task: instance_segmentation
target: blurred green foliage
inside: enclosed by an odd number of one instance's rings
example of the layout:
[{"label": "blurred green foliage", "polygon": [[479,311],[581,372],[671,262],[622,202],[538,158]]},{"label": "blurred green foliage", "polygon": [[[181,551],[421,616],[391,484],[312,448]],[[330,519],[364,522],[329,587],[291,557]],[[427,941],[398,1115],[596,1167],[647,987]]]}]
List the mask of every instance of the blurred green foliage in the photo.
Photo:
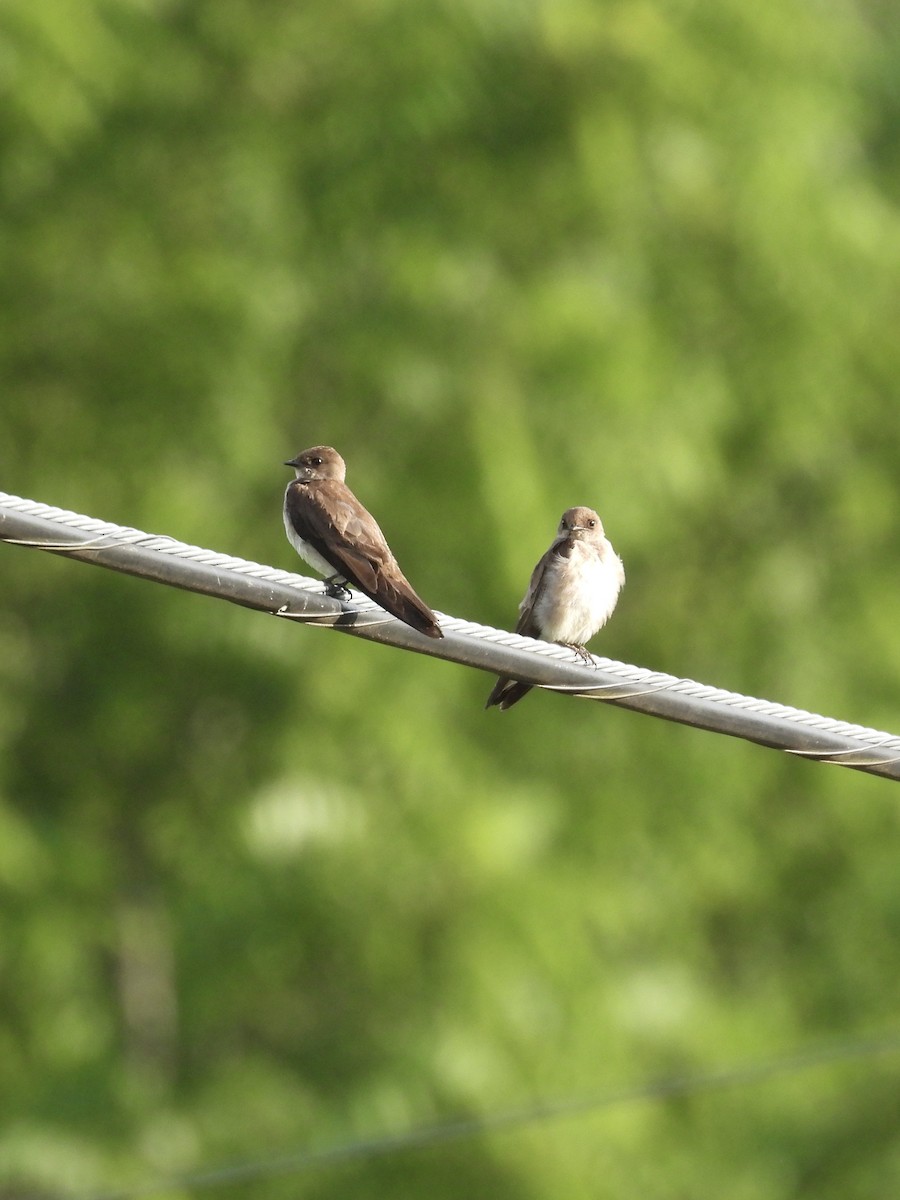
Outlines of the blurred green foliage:
[{"label": "blurred green foliage", "polygon": [[[6,0],[0,11],[2,487],[8,491],[288,568],[300,567],[281,530],[282,459],[316,441],[336,444],[418,591],[441,611],[506,626],[564,507],[600,509],[630,580],[598,652],[896,731],[900,533],[897,520],[900,269],[900,16],[875,1],[532,0],[380,0]],[[537,693],[507,716],[481,712],[489,677],[0,546],[0,1098],[0,1196],[90,1191],[736,1060],[891,1023],[900,958],[897,797],[888,782],[800,763],[742,743]],[[228,1188],[242,1197],[729,1197],[736,1200],[886,1196],[900,1183],[896,1067],[886,1061],[487,1135],[478,1140]]]}]

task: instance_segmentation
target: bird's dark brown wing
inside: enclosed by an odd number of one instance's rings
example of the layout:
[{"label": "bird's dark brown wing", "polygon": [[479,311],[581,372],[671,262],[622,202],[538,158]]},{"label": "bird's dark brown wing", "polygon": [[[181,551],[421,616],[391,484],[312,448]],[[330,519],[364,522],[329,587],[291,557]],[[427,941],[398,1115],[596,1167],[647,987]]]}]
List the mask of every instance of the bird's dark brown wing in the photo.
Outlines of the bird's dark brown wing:
[{"label": "bird's dark brown wing", "polygon": [[515,632],[524,636],[539,638],[543,635],[535,623],[534,610],[539,598],[547,569],[556,551],[556,542],[542,557],[533,570],[525,596],[521,602]]},{"label": "bird's dark brown wing", "polygon": [[[542,557],[534,569],[525,596],[520,605],[519,614],[515,629],[516,633],[525,636],[540,638],[542,633],[537,627],[534,617],[534,610],[547,567],[556,548],[555,544]],[[485,708],[497,705],[503,712],[519,701],[534,686],[503,676],[499,676],[485,704]]]},{"label": "bird's dark brown wing", "polygon": [[288,515],[298,533],[333,567],[335,572],[400,620],[431,637],[439,638],[443,636],[433,612],[418,596],[400,570],[377,523],[342,481],[325,480],[307,484],[295,483],[289,486],[285,497]]}]

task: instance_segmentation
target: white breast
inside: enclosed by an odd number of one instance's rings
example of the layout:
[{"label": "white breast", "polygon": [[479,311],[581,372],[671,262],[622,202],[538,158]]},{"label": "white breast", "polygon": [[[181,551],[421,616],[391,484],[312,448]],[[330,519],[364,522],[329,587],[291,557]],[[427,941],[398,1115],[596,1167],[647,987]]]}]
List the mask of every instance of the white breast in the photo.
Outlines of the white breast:
[{"label": "white breast", "polygon": [[583,645],[606,623],[614,610],[624,578],[623,565],[607,541],[602,557],[594,548],[577,542],[569,558],[560,557],[548,566],[534,609],[534,617],[543,639]]}]

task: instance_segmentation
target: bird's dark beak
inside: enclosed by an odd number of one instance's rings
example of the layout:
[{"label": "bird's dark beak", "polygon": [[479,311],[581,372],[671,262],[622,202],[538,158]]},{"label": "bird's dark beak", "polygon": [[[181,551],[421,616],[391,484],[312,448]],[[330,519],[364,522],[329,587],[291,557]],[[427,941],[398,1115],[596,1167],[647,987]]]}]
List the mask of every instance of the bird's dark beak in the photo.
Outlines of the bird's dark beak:
[{"label": "bird's dark beak", "polygon": [[298,465],[296,459],[290,460],[285,461],[283,465],[293,468],[296,468]]}]

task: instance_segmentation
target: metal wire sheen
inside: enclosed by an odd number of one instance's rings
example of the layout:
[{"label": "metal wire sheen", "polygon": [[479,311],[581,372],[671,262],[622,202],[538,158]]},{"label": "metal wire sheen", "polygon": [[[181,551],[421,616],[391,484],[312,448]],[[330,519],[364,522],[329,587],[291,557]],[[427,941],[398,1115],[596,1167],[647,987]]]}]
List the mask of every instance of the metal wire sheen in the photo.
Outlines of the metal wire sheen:
[{"label": "metal wire sheen", "polygon": [[354,593],[350,602],[335,599],[321,582],[290,572],[0,492],[0,541],[70,556],[101,566],[219,598],[296,621],[329,626],[354,635],[520,679],[540,687],[608,703],[779,749],[791,754],[900,780],[900,736],[598,656],[585,666],[570,649],[439,613],[444,640],[429,639],[402,624],[369,600]]}]

